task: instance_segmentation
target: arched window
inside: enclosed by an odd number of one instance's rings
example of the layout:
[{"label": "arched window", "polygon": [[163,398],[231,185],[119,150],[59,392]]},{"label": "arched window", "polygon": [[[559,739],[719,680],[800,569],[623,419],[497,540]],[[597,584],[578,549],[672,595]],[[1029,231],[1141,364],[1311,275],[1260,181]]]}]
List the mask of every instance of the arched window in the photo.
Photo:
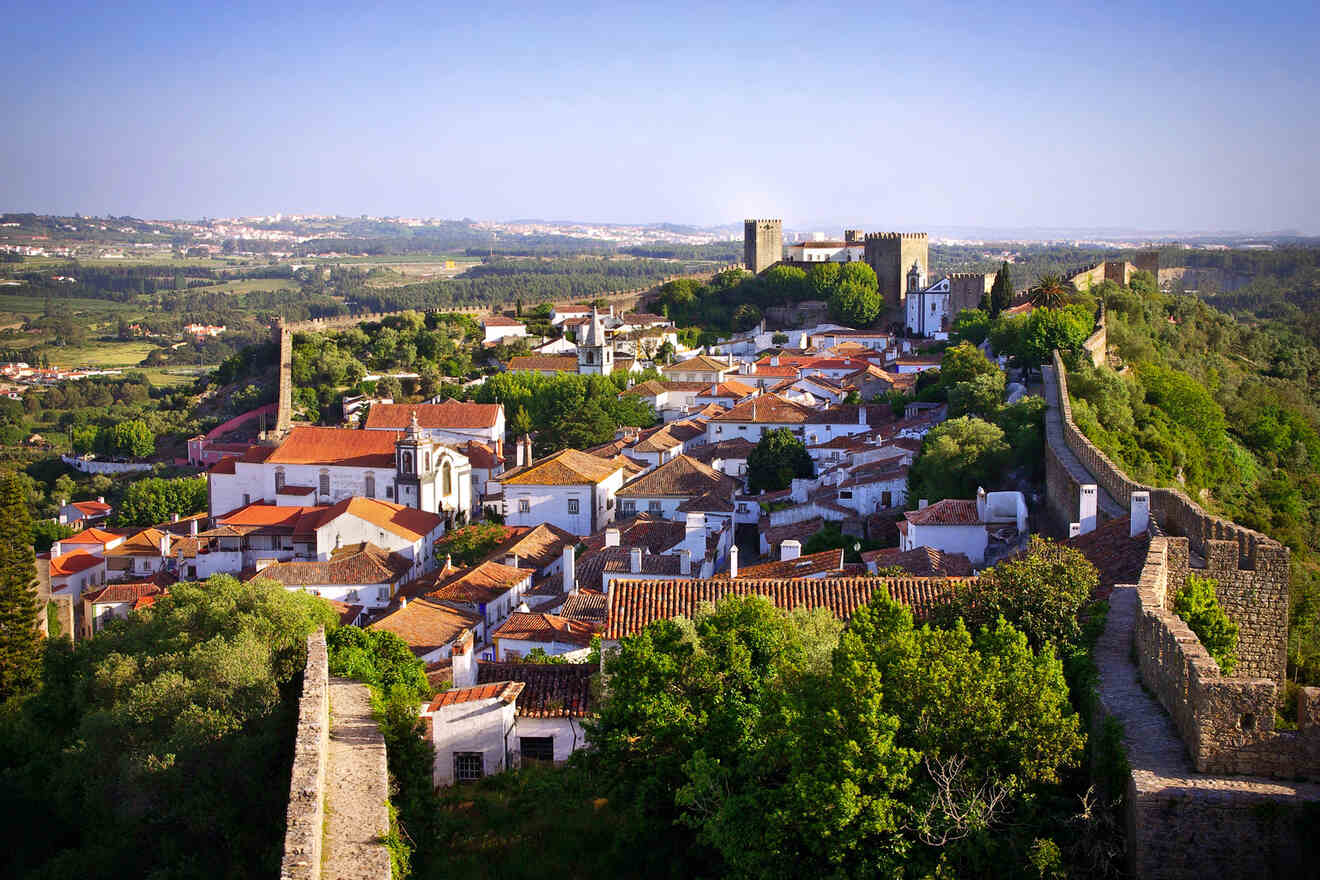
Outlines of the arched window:
[{"label": "arched window", "polygon": [[404,451],[401,455],[401,470],[405,473],[413,473],[413,465],[412,452]]},{"label": "arched window", "polygon": [[425,454],[425,471],[429,473],[431,469],[431,454],[429,450]]},{"label": "arched window", "polygon": [[446,497],[452,493],[452,471],[450,463],[447,459],[442,466],[442,492]]},{"label": "arched window", "polygon": [[328,471],[322,471],[319,476],[319,494],[327,496],[330,494],[330,477]]},{"label": "arched window", "polygon": [[375,498],[376,493],[375,474],[370,472],[365,475],[365,486],[364,493],[367,498]]},{"label": "arched window", "polygon": [[281,467],[276,469],[275,474],[275,484],[277,492],[283,490],[285,485],[285,470]]}]

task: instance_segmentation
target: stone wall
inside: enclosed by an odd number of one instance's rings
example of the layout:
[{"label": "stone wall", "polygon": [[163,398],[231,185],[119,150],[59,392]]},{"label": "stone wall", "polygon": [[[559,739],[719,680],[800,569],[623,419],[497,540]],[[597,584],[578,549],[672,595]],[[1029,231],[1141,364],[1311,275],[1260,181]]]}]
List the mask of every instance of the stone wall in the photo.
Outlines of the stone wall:
[{"label": "stone wall", "polygon": [[1094,366],[1099,367],[1107,363],[1107,333],[1105,309],[1103,301],[1100,305],[1095,327],[1092,333],[1082,344],[1083,349],[1089,354],[1091,362]]},{"label": "stone wall", "polygon": [[296,733],[289,802],[286,813],[286,832],[280,880],[317,880],[320,876],[326,771],[329,726],[328,653],[323,628],[308,637],[306,663]]},{"label": "stone wall", "polygon": [[876,273],[880,292],[883,297],[886,308],[894,308],[904,304],[906,292],[906,276],[913,262],[918,262],[924,273],[929,274],[928,244],[928,233],[890,233],[867,233],[864,242],[864,259]]},{"label": "stone wall", "polygon": [[[1121,508],[1130,508],[1133,491],[1149,491],[1152,516],[1168,534],[1187,537],[1195,570],[1218,581],[1217,595],[1227,614],[1240,627],[1239,676],[1268,678],[1281,683],[1285,673],[1289,582],[1289,550],[1263,534],[1208,513],[1177,489],[1145,486],[1132,480],[1082,434],[1073,421],[1067,390],[1066,370],[1057,351],[1052,360],[1064,442],[1086,470]],[[1062,491],[1056,486],[1049,486],[1051,499]],[[1052,473],[1047,460],[1047,482]]]}]

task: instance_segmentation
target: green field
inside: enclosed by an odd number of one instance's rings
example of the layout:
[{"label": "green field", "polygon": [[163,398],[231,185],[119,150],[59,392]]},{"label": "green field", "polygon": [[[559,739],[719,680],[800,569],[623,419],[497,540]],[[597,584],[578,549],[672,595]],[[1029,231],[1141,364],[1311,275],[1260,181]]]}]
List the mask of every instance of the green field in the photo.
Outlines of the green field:
[{"label": "green field", "polygon": [[191,386],[195,380],[206,369],[202,368],[172,366],[165,368],[157,367],[140,369],[152,385],[159,387],[168,387]]},{"label": "green field", "polygon": [[217,292],[236,293],[244,293],[254,291],[272,291],[282,289],[297,290],[299,286],[298,281],[291,279],[237,279],[229,281],[223,281],[211,285],[188,288],[187,293]]},{"label": "green field", "polygon": [[[49,302],[54,305],[68,308],[76,313],[101,313],[112,314],[116,318],[127,313],[142,314],[144,308],[139,304],[130,302],[126,303],[105,299],[65,297],[50,297]],[[36,317],[45,313],[48,299],[45,295],[28,295],[6,292],[17,289],[6,287],[0,295],[0,313],[15,314]]]}]

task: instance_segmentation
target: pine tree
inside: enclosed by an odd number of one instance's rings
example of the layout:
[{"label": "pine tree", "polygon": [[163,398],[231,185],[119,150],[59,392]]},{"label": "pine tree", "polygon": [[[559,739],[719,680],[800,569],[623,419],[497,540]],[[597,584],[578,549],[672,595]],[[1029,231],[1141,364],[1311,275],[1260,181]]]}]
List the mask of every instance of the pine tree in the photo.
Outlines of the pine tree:
[{"label": "pine tree", "polygon": [[990,299],[990,314],[992,318],[997,317],[1002,311],[1010,306],[1013,296],[1013,290],[1008,261],[1003,261],[1001,267],[997,273],[993,284]]},{"label": "pine tree", "polygon": [[29,691],[34,687],[39,673],[41,643],[38,630],[35,565],[30,516],[20,483],[14,475],[7,475],[0,482],[0,702]]}]

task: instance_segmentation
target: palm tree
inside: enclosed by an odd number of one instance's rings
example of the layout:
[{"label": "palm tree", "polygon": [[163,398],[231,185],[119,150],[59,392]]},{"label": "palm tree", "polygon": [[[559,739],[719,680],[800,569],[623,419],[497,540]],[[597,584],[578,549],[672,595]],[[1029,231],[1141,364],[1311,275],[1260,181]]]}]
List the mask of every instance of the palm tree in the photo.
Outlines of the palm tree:
[{"label": "palm tree", "polygon": [[1055,273],[1048,273],[1038,276],[1037,284],[1030,294],[1030,301],[1034,307],[1045,308],[1057,308],[1063,305],[1063,301],[1067,291],[1062,277]]}]

